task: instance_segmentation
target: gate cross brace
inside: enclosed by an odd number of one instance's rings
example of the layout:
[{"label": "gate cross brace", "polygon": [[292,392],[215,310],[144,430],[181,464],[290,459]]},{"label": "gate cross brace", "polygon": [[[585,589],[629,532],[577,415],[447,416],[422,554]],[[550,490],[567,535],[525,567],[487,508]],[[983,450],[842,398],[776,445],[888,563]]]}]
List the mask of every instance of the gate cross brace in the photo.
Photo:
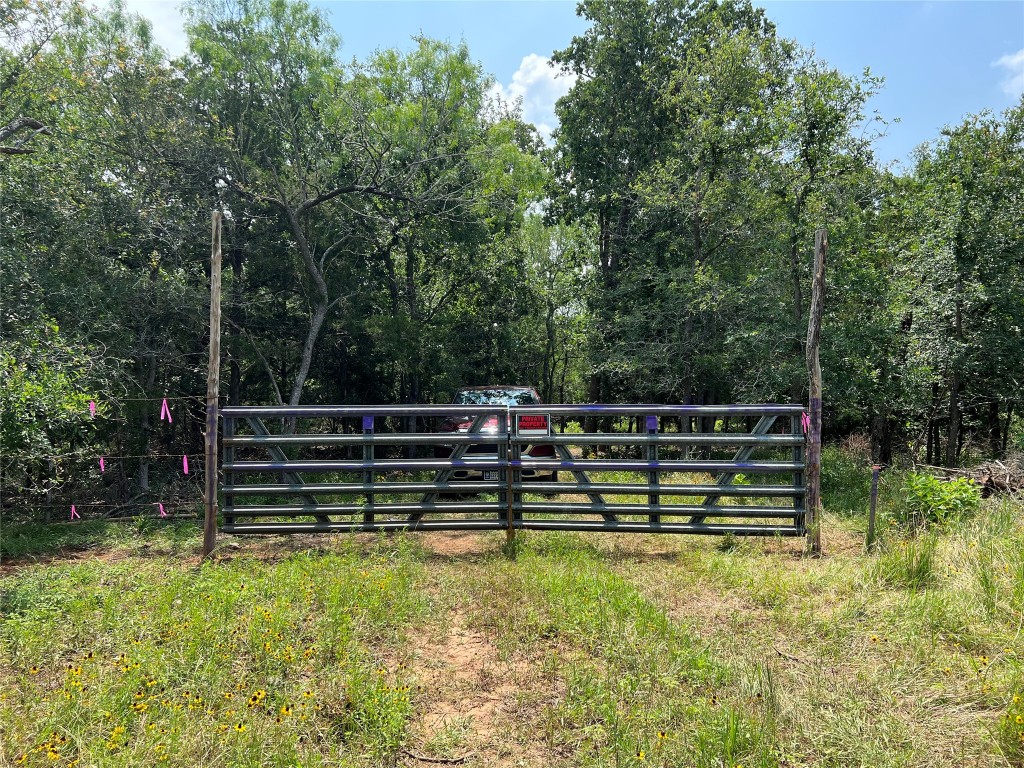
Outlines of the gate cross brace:
[{"label": "gate cross brace", "polygon": [[[560,458],[565,461],[572,462],[574,459],[570,451],[565,445],[555,443],[554,447]],[[578,482],[590,484],[590,479],[585,471],[572,469],[570,471]],[[587,495],[592,503],[603,504],[605,501],[602,494],[590,492]],[[605,521],[614,522],[618,520],[616,515],[612,513],[602,513],[602,516]]]},{"label": "gate cross brace", "polygon": [[[485,413],[476,415],[467,433],[480,433],[486,419],[492,414]],[[462,459],[471,446],[470,444],[463,444],[454,447],[449,459],[453,461]],[[444,469],[437,472],[434,479],[434,483],[449,482],[454,469]],[[436,501],[438,493],[434,492],[424,494],[420,503],[432,503]],[[409,515],[408,522],[418,522],[422,517],[422,511]]]},{"label": "gate cross brace", "polygon": [[[774,415],[763,415],[750,433],[754,435],[763,435],[768,433],[778,417]],[[732,458],[733,462],[747,461],[757,446],[742,446]],[[715,484],[722,486],[732,485],[735,478],[738,473],[734,472],[725,472],[715,477]],[[710,495],[704,498],[701,503],[704,506],[709,506],[717,503],[721,496]],[[706,519],[705,515],[697,515],[690,518],[690,524],[702,524]]]},{"label": "gate cross brace", "polygon": [[[270,432],[258,417],[248,417],[247,421],[255,434],[265,437],[270,436]],[[265,447],[274,461],[287,462],[288,457],[279,446],[268,443]],[[304,484],[301,475],[294,471],[282,471],[282,477],[288,482],[299,485]],[[307,504],[318,505],[318,500],[312,495],[302,495]],[[325,515],[315,514],[317,522],[328,523],[332,521]]]}]

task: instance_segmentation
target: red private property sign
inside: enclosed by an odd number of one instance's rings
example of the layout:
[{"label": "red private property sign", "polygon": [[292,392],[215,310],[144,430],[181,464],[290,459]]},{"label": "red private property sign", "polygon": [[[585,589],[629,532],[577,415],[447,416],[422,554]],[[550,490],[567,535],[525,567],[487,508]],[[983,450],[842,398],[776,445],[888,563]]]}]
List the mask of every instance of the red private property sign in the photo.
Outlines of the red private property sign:
[{"label": "red private property sign", "polygon": [[521,436],[549,436],[550,432],[550,415],[537,413],[518,413],[516,416],[516,433]]}]

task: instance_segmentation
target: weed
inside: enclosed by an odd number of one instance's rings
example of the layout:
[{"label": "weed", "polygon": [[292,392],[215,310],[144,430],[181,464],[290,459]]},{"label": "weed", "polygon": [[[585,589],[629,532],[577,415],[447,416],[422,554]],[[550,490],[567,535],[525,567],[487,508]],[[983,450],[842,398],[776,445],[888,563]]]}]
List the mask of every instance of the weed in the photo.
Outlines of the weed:
[{"label": "weed", "polygon": [[1003,755],[1011,765],[1024,764],[1024,687],[1012,693],[1005,711],[998,724],[996,731],[996,738]]},{"label": "weed", "polygon": [[470,734],[472,719],[468,717],[457,717],[447,722],[424,744],[423,751],[430,755],[435,755],[442,759],[453,759],[460,750],[464,750]]},{"label": "weed", "polygon": [[901,522],[916,527],[931,524],[941,525],[961,520],[978,508],[981,500],[980,490],[969,478],[959,478],[952,480],[943,480],[927,474],[911,472],[906,475],[904,482],[902,504],[896,507],[896,512]]},{"label": "weed", "polygon": [[[113,564],[96,561],[29,570],[3,583],[3,612],[0,616],[0,654],[11,666],[0,666],[0,755],[26,755],[26,763],[61,761],[118,766],[165,763],[241,765],[346,764],[367,753],[385,761],[399,750],[412,709],[411,684],[400,670],[382,667],[376,658],[379,649],[399,641],[402,627],[424,609],[411,584],[419,566],[413,554],[377,546],[366,557],[356,553],[293,556],[273,565],[244,558],[203,567],[197,573],[156,561],[126,560]],[[318,735],[326,731],[336,736],[325,743]]]},{"label": "weed", "polygon": [[878,558],[875,570],[880,579],[889,585],[915,590],[928,586],[934,578],[936,551],[938,540],[934,534],[924,534],[919,536],[902,539],[887,544]]}]

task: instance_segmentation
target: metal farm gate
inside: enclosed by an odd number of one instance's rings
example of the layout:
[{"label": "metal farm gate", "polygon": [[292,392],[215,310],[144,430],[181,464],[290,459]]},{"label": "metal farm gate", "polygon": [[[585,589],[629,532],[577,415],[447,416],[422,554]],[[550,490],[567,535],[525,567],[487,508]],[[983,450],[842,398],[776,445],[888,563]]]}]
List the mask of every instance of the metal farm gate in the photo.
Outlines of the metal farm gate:
[{"label": "metal farm gate", "polygon": [[704,406],[621,405],[459,406],[233,407],[223,408],[223,482],[221,488],[224,533],[255,534],[333,531],[430,530],[559,530],[797,536],[805,535],[803,405],[738,405]]}]

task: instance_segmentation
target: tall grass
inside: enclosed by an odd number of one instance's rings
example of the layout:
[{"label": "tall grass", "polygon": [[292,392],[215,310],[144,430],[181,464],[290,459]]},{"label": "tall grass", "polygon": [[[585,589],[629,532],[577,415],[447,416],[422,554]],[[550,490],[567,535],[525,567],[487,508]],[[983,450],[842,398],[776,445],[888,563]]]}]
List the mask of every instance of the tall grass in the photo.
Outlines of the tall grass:
[{"label": "tall grass", "polygon": [[887,542],[877,561],[876,572],[880,579],[889,585],[914,590],[922,589],[932,583],[935,575],[937,538],[934,534],[924,534],[920,536]]}]

